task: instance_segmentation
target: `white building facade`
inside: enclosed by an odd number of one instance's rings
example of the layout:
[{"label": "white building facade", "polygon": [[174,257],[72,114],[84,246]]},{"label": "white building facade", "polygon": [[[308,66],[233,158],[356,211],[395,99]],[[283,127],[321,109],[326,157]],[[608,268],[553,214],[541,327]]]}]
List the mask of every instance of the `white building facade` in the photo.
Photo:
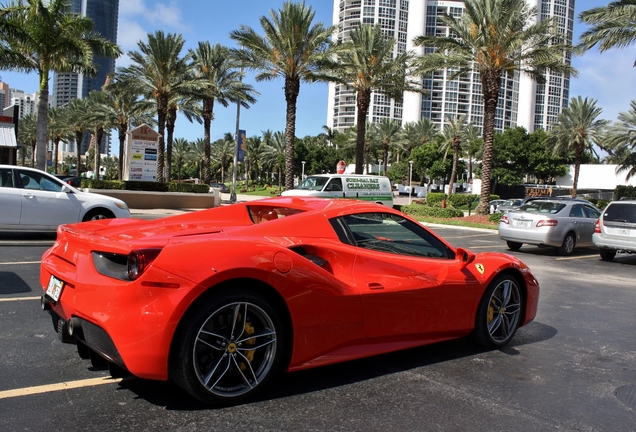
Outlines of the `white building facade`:
[{"label": "white building facade", "polygon": [[[338,38],[346,38],[350,30],[361,24],[381,25],[384,34],[396,39],[396,54],[409,50],[421,55],[429,48],[413,47],[412,40],[419,35],[449,36],[449,29],[438,19],[445,14],[460,18],[464,10],[464,1],[444,0],[334,0],[333,23],[339,26]],[[447,118],[465,114],[471,123],[481,128],[483,124],[483,99],[479,74],[475,72],[450,80],[448,71],[441,70],[422,77],[422,85],[428,94],[405,93],[403,103],[398,103],[379,93],[373,93],[367,121],[376,123],[385,118],[392,118],[403,123],[416,122],[423,118],[430,118],[440,130]],[[495,121],[496,131],[500,132],[510,127],[522,126],[531,132],[537,129],[548,129],[569,100],[569,79],[561,75],[547,73],[545,84],[538,85],[529,77],[517,74],[503,76]],[[341,132],[356,124],[356,95],[348,86],[330,84],[327,121],[327,126]],[[530,6],[538,7],[537,20],[556,16],[559,30],[565,37],[567,42],[571,43],[574,23],[574,0],[528,0]]]}]

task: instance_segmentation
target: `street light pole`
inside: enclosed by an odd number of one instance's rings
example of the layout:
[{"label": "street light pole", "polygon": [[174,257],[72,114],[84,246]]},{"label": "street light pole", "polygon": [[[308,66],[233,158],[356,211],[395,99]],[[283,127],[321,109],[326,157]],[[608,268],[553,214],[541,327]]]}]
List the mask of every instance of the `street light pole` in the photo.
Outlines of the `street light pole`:
[{"label": "street light pole", "polygon": [[301,180],[301,184],[304,179],[304,173],[305,165],[306,161],[302,160],[304,161],[301,161],[302,165]]},{"label": "street light pole", "polygon": [[411,159],[409,162],[409,199],[408,203],[410,206],[411,202],[412,186],[412,168],[413,162]]}]

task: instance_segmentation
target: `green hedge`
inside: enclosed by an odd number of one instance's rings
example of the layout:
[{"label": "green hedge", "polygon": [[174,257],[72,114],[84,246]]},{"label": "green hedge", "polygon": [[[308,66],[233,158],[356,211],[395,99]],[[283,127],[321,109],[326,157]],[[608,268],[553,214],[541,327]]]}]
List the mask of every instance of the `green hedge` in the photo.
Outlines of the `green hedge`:
[{"label": "green hedge", "polygon": [[415,204],[408,205],[401,206],[401,211],[406,214],[413,216],[432,217],[442,218],[463,217],[464,215],[463,211],[454,208],[450,208],[432,207],[427,205]]},{"label": "green hedge", "polygon": [[[480,195],[476,194],[452,194],[447,200],[447,205],[457,208],[467,206],[469,201],[473,201],[472,202],[471,208],[475,209],[479,201]],[[444,198],[446,198],[446,194],[435,192],[427,195],[426,199],[426,203],[430,206],[435,207],[441,207],[441,203]],[[499,195],[491,194],[490,196],[490,200],[499,199]]]},{"label": "green hedge", "polygon": [[432,192],[427,194],[426,199],[426,204],[431,207],[441,207],[441,203],[444,198],[447,196],[443,193],[437,192]]},{"label": "green hedge", "polygon": [[504,213],[500,213],[499,212],[489,215],[488,219],[490,222],[499,223],[502,215]]},{"label": "green hedge", "polygon": [[196,193],[209,193],[209,186],[206,184],[182,183],[177,182],[163,183],[158,182],[136,181],[104,180],[82,179],[81,184],[81,188],[100,189],[108,189],[138,191],[161,192],[173,192]]},{"label": "green hedge", "polygon": [[617,186],[614,193],[614,200],[618,200],[623,197],[636,197],[636,187],[630,185],[626,186],[627,185],[620,185],[622,186]]}]

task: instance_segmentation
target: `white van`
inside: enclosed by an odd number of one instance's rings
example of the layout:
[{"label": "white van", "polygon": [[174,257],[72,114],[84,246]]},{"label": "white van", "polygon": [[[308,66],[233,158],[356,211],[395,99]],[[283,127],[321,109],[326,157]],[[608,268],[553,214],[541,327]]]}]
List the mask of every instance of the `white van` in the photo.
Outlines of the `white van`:
[{"label": "white van", "polygon": [[281,196],[306,196],[330,198],[344,198],[357,199],[371,201],[391,207],[393,206],[393,194],[390,182],[387,177],[374,175],[332,174],[321,174],[307,177],[297,188],[291,190],[283,191]]}]

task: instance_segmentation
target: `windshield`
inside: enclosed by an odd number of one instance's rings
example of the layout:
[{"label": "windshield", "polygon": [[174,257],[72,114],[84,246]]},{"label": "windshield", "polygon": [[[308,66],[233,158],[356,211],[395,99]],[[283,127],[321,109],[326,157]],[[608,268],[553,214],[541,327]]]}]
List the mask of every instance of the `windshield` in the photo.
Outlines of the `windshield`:
[{"label": "windshield", "polygon": [[561,211],[566,205],[566,204],[554,202],[550,202],[532,201],[518,208],[518,210],[528,212],[534,213],[555,214]]},{"label": "windshield", "polygon": [[309,177],[304,180],[296,189],[303,190],[311,190],[318,191],[322,190],[325,185],[329,179],[328,177],[324,177],[312,176],[314,177]]}]

